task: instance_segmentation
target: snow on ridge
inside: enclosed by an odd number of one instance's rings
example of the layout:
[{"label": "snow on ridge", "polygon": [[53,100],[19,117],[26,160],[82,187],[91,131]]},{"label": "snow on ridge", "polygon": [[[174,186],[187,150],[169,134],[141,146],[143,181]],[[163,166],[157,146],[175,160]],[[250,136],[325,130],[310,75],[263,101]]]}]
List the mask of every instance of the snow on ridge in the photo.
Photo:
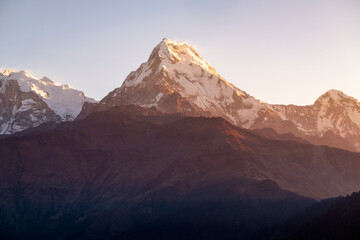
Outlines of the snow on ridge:
[{"label": "snow on ridge", "polygon": [[203,69],[210,73],[220,77],[218,73],[216,71],[206,60],[201,57],[195,47],[185,42],[181,43],[170,39],[164,38],[160,44],[159,45],[159,53],[162,57],[166,57],[168,60],[172,60],[172,63],[176,63],[181,61],[185,61],[185,62],[194,64],[199,66]]},{"label": "snow on ridge", "polygon": [[33,104],[37,104],[36,103],[33,99],[24,99],[26,100],[22,100],[21,104],[22,104],[20,108],[19,107],[18,111],[22,112],[20,111],[25,111],[29,110],[32,106]]},{"label": "snow on ridge", "polygon": [[7,81],[13,80],[18,82],[19,87],[21,91],[26,92],[33,92],[43,99],[43,100],[48,106],[51,109],[64,120],[73,120],[80,113],[82,106],[85,102],[96,102],[94,99],[86,97],[83,92],[71,88],[67,85],[63,85],[55,83],[46,77],[39,79],[31,75],[25,71],[5,70],[0,76],[0,80],[4,80],[5,84],[3,84],[2,88],[3,92],[6,85]]},{"label": "snow on ridge", "polygon": [[138,71],[134,72],[135,76],[129,80],[128,80],[124,82],[124,86],[131,87],[133,87],[139,84],[141,84],[142,81],[152,73],[152,71],[149,65],[144,63],[140,66],[140,71]]},{"label": "snow on ridge", "polygon": [[12,69],[5,69],[5,71],[4,69],[2,73],[0,73],[0,77],[2,75],[9,76],[10,73],[17,72],[16,70]]},{"label": "snow on ridge", "polygon": [[347,95],[341,91],[340,90],[332,89],[323,94],[317,99],[315,103],[321,103],[327,99],[330,98],[336,103],[339,104],[343,104],[346,103],[342,100],[348,100],[352,103],[354,103],[359,106],[360,106],[360,101],[357,99],[351,96]]}]

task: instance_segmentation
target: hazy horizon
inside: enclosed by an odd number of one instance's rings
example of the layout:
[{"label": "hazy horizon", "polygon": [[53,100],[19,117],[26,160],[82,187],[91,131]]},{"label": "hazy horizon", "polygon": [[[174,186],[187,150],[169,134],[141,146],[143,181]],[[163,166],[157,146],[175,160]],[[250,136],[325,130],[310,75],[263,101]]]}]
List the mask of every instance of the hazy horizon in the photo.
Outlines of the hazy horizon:
[{"label": "hazy horizon", "polygon": [[147,60],[153,48],[165,37],[182,42],[186,41],[197,48],[201,56],[205,59],[228,81],[262,101],[275,104],[289,104],[306,105],[311,104],[322,94],[331,89],[337,89],[358,99],[360,98],[360,2],[351,0],[343,1],[254,1],[199,1],[195,3],[180,0],[177,4],[164,1],[135,1],[130,3],[113,1],[72,1],[52,2],[42,0],[34,1],[13,1],[1,0],[0,5],[0,27],[5,36],[0,39],[1,56],[0,67],[27,71],[39,78],[45,75],[56,82],[67,84],[98,100],[115,88],[120,86],[130,72],[136,70],[140,64]]}]

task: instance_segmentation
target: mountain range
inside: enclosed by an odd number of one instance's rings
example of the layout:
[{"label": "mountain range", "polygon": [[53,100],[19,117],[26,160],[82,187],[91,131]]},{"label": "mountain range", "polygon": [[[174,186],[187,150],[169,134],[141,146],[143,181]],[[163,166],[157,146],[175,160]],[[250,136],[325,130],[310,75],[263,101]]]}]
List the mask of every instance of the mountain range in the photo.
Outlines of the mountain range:
[{"label": "mountain range", "polygon": [[266,129],[270,128],[281,134],[290,134],[301,140],[317,145],[325,145],[345,149],[351,151],[360,151],[360,104],[358,100],[337,90],[330,90],[318,98],[313,105],[304,106],[288,105],[277,105],[265,103],[253,97],[222,78],[211,65],[202,58],[193,46],[168,39],[163,39],[153,50],[147,62],[143,63],[136,71],[131,72],[120,87],[113,90],[98,103],[92,99],[85,97],[83,93],[70,88],[66,85],[57,85],[47,78],[36,79],[24,71],[20,72],[5,71],[0,77],[0,81],[2,88],[0,96],[3,104],[0,133],[7,134],[16,132],[48,122],[71,121],[77,117],[82,118],[92,112],[105,110],[115,106],[132,104],[147,108],[154,107],[165,113],[180,113],[187,116],[211,116],[223,118],[237,126],[248,129]]},{"label": "mountain range", "polygon": [[221,117],[237,126],[248,129],[256,129],[271,128],[282,134],[290,133],[313,144],[331,146],[353,151],[360,151],[360,104],[358,100],[337,90],[331,90],[319,97],[313,105],[306,106],[284,105],[274,105],[265,103],[251,96],[228,82],[217,73],[214,68],[199,55],[195,48],[187,44],[167,39],[163,39],[152,52],[147,62],[143,63],[136,71],[130,73],[120,88],[115,89],[106,96],[97,104],[85,104],[79,117],[85,116],[91,112],[105,110],[114,106],[132,104],[141,106],[146,108],[155,107],[159,110],[166,113],[173,113],[177,112],[189,116],[210,116]]},{"label": "mountain range", "polygon": [[[163,39],[153,50],[148,60],[126,78],[121,87],[115,89],[99,102],[87,97],[80,91],[56,83],[45,77],[38,79],[23,71],[4,71],[0,76],[1,121],[0,162],[0,239],[238,239],[282,239],[295,233],[293,240],[317,235],[308,232],[314,227],[303,225],[310,217],[301,211],[310,211],[312,217],[324,214],[329,205],[320,201],[321,211],[313,204],[320,200],[344,195],[360,190],[360,102],[336,90],[331,90],[321,96],[310,106],[272,105],[260,101],[226,81],[189,44]],[[298,227],[292,226],[293,222],[301,222]]]}]

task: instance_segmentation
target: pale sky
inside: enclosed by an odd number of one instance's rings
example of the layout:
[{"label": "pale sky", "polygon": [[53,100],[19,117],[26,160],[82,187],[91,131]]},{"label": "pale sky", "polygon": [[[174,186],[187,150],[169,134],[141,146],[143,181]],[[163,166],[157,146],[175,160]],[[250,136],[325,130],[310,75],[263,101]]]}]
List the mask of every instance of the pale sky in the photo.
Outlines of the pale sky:
[{"label": "pale sky", "polygon": [[221,1],[205,0],[167,1],[153,0],[133,1],[47,0],[0,0],[0,69],[8,68],[28,71],[36,77],[46,76],[58,83],[68,84],[74,88],[84,91],[86,95],[99,100],[116,87],[120,86],[128,74],[148,59],[153,48],[165,37],[179,41],[185,41],[196,47],[201,55],[228,81],[257,98],[267,103],[297,104],[301,105],[312,104],[318,96],[330,89],[337,89],[360,100],[360,0],[283,0]]}]

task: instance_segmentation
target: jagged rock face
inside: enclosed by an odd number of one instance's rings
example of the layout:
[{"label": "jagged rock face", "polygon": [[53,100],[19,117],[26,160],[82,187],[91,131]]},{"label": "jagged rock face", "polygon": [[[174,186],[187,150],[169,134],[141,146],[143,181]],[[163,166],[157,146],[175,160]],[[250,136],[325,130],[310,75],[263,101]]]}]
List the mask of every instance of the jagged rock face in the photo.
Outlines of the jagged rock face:
[{"label": "jagged rock face", "polygon": [[[1,106],[0,113],[0,134],[11,134],[20,131],[24,130],[30,127],[36,127],[45,122],[51,121],[54,122],[60,122],[62,118],[54,113],[38,95],[32,92],[24,92],[20,91],[19,87],[16,81],[11,80],[7,84],[6,91],[0,95]],[[0,84],[5,84],[4,81],[0,81]]]},{"label": "jagged rock face", "polygon": [[34,78],[24,71],[18,72],[6,70],[0,76],[0,134],[12,134],[32,127],[36,127],[47,122],[56,122],[67,121],[75,119],[85,101],[90,101],[95,101],[84,96],[82,92],[70,88],[66,85],[56,85],[49,79],[45,77],[41,79]]},{"label": "jagged rock face", "polygon": [[163,112],[170,113],[178,112],[186,115],[197,116],[212,116],[221,117],[240,127],[251,129],[273,128],[280,133],[290,133],[314,144],[343,148],[352,151],[360,151],[360,106],[359,101],[335,90],[331,90],[323,95],[312,105],[306,106],[284,105],[273,105],[264,103],[232,85],[220,76],[211,65],[204,60],[192,46],[164,38],[161,43],[153,50],[147,62],[143,63],[136,71],[130,73],[121,86],[108,94],[99,104],[87,104],[80,114],[80,118],[84,117],[91,112],[105,110],[115,106],[133,104],[145,107],[155,107]]}]

